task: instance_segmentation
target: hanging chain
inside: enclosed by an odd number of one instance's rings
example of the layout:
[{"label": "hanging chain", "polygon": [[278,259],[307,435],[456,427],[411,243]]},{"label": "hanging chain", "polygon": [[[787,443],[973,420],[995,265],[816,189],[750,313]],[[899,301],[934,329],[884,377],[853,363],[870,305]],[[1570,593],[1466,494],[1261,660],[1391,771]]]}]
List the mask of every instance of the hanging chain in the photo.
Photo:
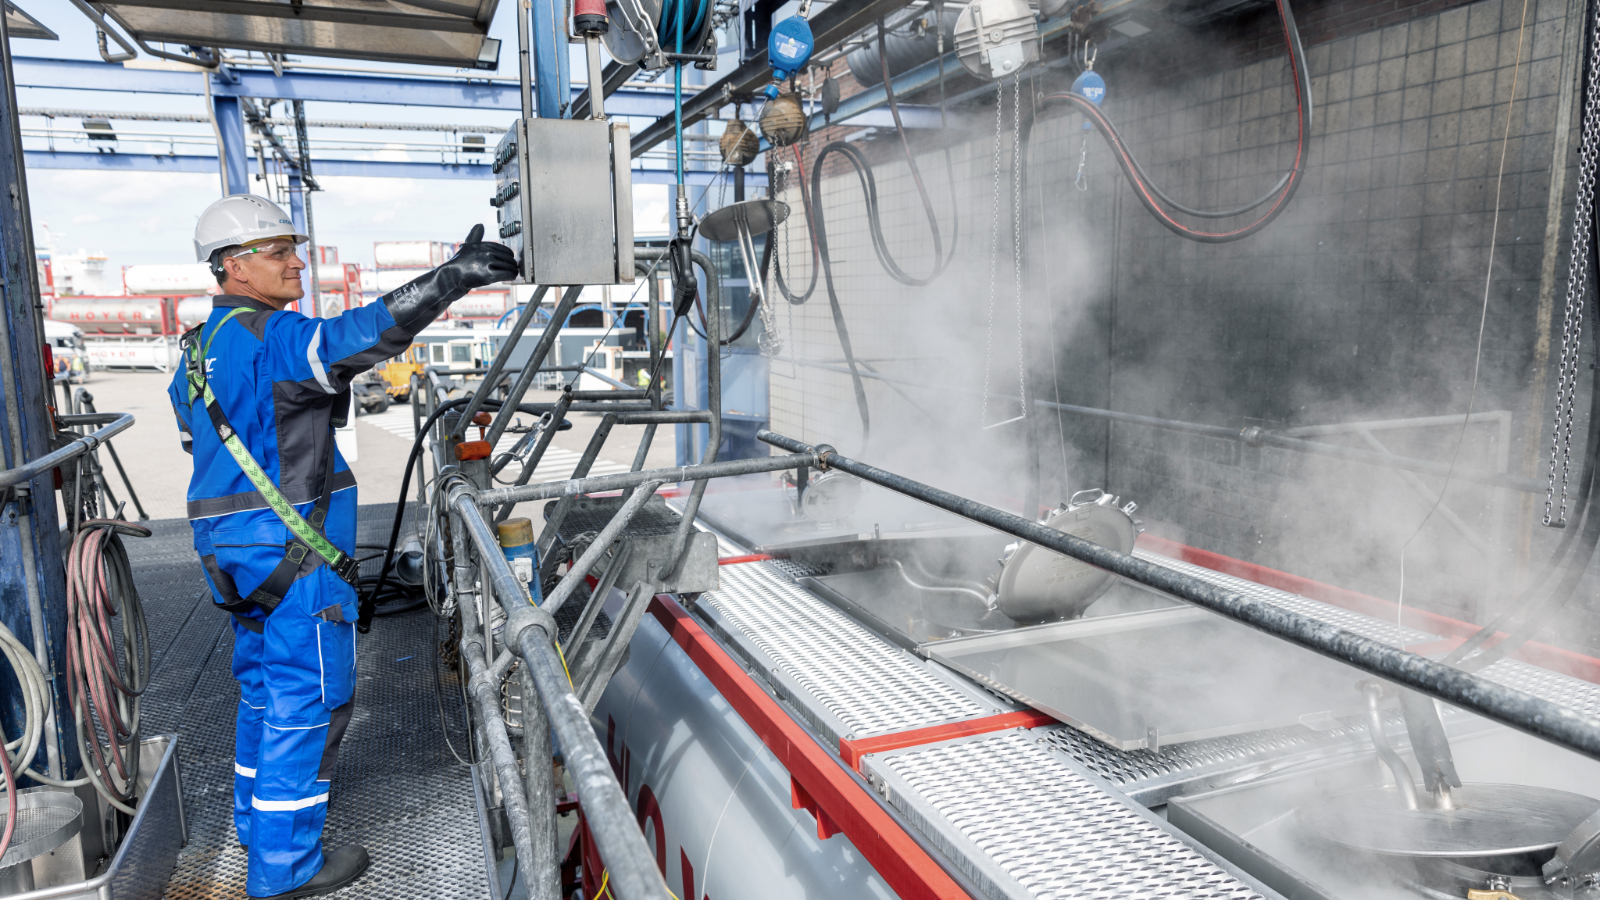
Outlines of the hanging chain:
[{"label": "hanging chain", "polygon": [[992,357],[999,235],[998,217],[1000,205],[1004,86],[1002,82],[997,85],[996,102],[996,126],[993,157],[993,180],[991,230],[987,325],[985,348],[984,379],[980,426],[987,427],[988,419],[989,386]]},{"label": "hanging chain", "polygon": [[[751,275],[752,280],[760,280],[759,309],[763,332],[758,336],[757,342],[761,355],[769,359],[776,358],[784,348],[782,336],[778,333],[776,316],[773,307],[774,298],[764,277],[764,272],[759,269]],[[769,231],[766,240],[770,242],[776,239],[776,234]]]},{"label": "hanging chain", "polygon": [[[1600,161],[1600,74],[1600,40],[1594,40],[1591,55],[1591,65],[1581,132],[1577,188],[1574,201],[1574,219],[1559,377],[1552,434],[1551,455],[1543,524],[1558,528],[1566,526],[1570,472],[1572,424],[1581,356],[1581,335],[1587,276],[1588,250],[1591,237],[1591,216],[1595,199],[1596,168]],[[1561,477],[1559,509],[1553,514],[1558,456],[1560,461]]]},{"label": "hanging chain", "polygon": [[1021,195],[1022,151],[1020,126],[1021,100],[1021,74],[1020,69],[1014,80],[1012,152],[1013,267],[1016,307],[1016,347],[1021,417],[1026,418],[1028,411],[1025,377],[1023,318],[1022,239],[1021,220]]},{"label": "hanging chain", "polygon": [[1087,154],[1089,143],[1089,135],[1085,134],[1082,140],[1080,160],[1075,179],[1074,185],[1078,191],[1083,192],[1088,190],[1088,185],[1085,172],[1087,160]]}]

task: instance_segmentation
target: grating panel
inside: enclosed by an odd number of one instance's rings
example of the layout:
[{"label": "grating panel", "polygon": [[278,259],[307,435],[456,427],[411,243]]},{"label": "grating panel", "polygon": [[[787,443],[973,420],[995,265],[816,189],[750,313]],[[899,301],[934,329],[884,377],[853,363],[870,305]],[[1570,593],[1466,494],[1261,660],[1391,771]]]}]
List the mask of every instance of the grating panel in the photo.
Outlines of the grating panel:
[{"label": "grating panel", "polygon": [[778,575],[760,562],[721,566],[721,589],[701,598],[771,661],[776,670],[794,679],[809,696],[844,724],[847,734],[862,737],[988,714],[992,711],[935,676],[921,662],[885,642],[827,604]]},{"label": "grating panel", "polygon": [[1517,660],[1503,658],[1479,672],[1485,678],[1534,695],[1590,717],[1600,717],[1600,686]]},{"label": "grating panel", "polygon": [[[602,530],[621,507],[624,498],[618,497],[580,497],[575,499],[559,530],[562,542],[569,542],[578,535]],[[656,536],[674,534],[682,517],[668,507],[664,498],[655,497],[646,502],[644,506],[628,523],[622,533],[626,537]],[[544,508],[552,512],[556,506],[552,503]]]},{"label": "grating panel", "polygon": [[887,783],[893,805],[941,843],[975,881],[996,895],[1048,898],[1171,898],[1175,900],[1251,900],[1261,897],[1253,887],[1165,827],[1148,812],[1116,797],[1025,732],[1013,732],[919,748],[867,759],[873,773]]},{"label": "grating panel", "polygon": [[1144,550],[1135,550],[1134,555],[1141,559],[1243,594],[1247,596],[1318,620],[1393,646],[1401,646],[1402,640],[1408,644],[1435,639],[1436,635],[1382,620],[1242,579]]}]

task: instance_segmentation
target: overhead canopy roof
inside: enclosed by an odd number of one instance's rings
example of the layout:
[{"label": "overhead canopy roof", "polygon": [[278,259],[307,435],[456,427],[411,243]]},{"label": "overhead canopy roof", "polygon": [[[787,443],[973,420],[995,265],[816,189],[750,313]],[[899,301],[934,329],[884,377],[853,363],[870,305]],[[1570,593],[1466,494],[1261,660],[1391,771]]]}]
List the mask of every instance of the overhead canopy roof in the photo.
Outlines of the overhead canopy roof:
[{"label": "overhead canopy roof", "polygon": [[496,67],[500,42],[486,37],[498,0],[294,0],[112,0],[96,4],[138,40],[198,46],[491,69]]},{"label": "overhead canopy roof", "polygon": [[4,2],[5,22],[8,35],[12,38],[28,38],[50,40],[58,40],[58,35],[10,2]]}]

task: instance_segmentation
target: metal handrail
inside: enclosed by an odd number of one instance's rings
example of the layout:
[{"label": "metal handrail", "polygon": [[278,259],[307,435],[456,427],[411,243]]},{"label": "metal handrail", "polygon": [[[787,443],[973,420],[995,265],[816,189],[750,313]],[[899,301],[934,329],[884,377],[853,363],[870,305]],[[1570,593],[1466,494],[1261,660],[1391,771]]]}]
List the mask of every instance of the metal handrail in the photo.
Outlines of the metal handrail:
[{"label": "metal handrail", "polygon": [[837,469],[912,498],[1137,582],[1353,667],[1600,760],[1600,720],[1552,702],[1223,587],[1043,525],[1039,523],[842,456],[827,445],[813,445],[765,430],[757,433],[757,439],[790,452],[817,454],[820,469]]},{"label": "metal handrail", "polygon": [[[467,552],[457,555],[457,577],[468,585],[480,581],[508,616],[502,633],[514,655],[522,659],[577,785],[586,821],[609,872],[612,891],[622,900],[668,897],[652,853],[642,839],[635,818],[580,701],[566,675],[554,638],[553,610],[565,596],[559,590],[547,599],[544,610],[532,606],[519,578],[512,572],[484,513],[505,500],[560,496],[639,487],[562,582],[577,585],[610,545],[611,540],[661,483],[692,481],[817,465],[816,452],[795,454],[550,482],[510,489],[476,490],[454,469],[445,470],[447,504],[453,521],[459,522],[476,551],[479,570],[473,574]],[[471,601],[458,604],[463,616],[462,652],[471,674],[470,691],[483,724],[493,765],[499,774],[512,839],[519,859],[532,872],[539,872],[540,854],[534,844],[536,817],[547,813],[532,807],[521,782],[500,705],[497,675],[503,678],[504,664],[491,664]]]},{"label": "metal handrail", "polygon": [[[108,439],[125,430],[135,422],[132,413],[106,413],[93,416],[68,416],[59,418],[79,420],[89,418],[100,419],[112,417],[110,422],[93,432],[76,438],[66,445],[33,461],[9,470],[0,471],[0,487],[7,487],[31,480],[60,465],[97,448]],[[96,424],[96,422],[79,422],[73,424]]]},{"label": "metal handrail", "polygon": [[[522,584],[510,568],[468,484],[458,476],[449,487],[449,506],[477,549],[483,582],[510,617],[503,633],[515,643],[513,651],[526,665],[576,786],[587,824],[608,871],[611,890],[621,900],[665,899],[670,895],[607,757],[564,671],[563,663],[552,641],[537,624],[524,626],[513,635],[517,613],[531,611]],[[468,603],[462,603],[465,656],[473,673],[474,694],[485,694],[478,711],[484,719],[511,829],[519,859],[530,866],[530,882],[541,870],[532,843],[532,815],[546,815],[546,810],[529,811],[498,704],[498,685],[487,684],[488,662]]]}]

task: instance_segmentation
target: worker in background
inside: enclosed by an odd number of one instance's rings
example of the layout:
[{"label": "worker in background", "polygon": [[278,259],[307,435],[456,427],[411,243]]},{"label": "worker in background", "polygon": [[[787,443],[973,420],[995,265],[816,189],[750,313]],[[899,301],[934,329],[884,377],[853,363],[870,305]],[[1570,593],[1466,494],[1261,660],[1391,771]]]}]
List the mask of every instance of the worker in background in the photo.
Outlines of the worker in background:
[{"label": "worker in background", "polygon": [[358,578],[354,559],[357,518],[355,479],[335,445],[334,428],[348,417],[351,379],[410,346],[413,337],[471,289],[517,277],[514,254],[502,244],[481,242],[482,226],[475,226],[454,258],[375,302],[330,319],[309,318],[284,307],[303,296],[298,245],[308,240],[276,204],[245,193],[224,198],[203,211],[194,233],[197,259],[208,262],[222,289],[205,324],[184,337],[185,363],[169,389],[185,449],[195,457],[187,510],[215,603],[234,616],[233,672],[242,690],[236,725],[234,819],[239,841],[248,851],[247,894],[252,897],[306,897],[330,892],[358,879],[370,864],[366,849],[353,845],[324,853],[321,838],[337,751],[353,709]]},{"label": "worker in background", "polygon": [[648,367],[640,367],[636,373],[636,382],[639,387],[647,389],[651,386],[651,379]]}]

